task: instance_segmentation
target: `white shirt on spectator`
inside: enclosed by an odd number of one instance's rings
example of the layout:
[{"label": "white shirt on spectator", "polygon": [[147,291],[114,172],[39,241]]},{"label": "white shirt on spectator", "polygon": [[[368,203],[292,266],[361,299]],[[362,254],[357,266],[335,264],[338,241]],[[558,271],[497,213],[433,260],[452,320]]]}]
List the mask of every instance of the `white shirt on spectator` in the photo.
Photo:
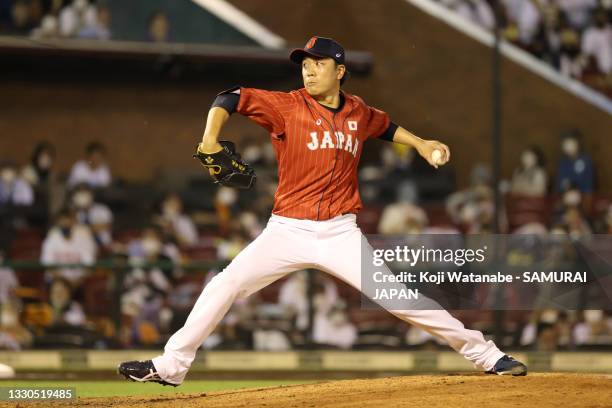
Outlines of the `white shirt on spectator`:
[{"label": "white shirt on spectator", "polygon": [[612,29],[609,24],[603,28],[599,28],[595,26],[587,28],[583,34],[582,43],[582,51],[585,55],[594,57],[596,61],[598,69],[604,74],[608,74],[612,72]]},{"label": "white shirt on spectator", "polygon": [[71,302],[69,307],[62,315],[63,320],[70,325],[75,326],[80,326],[86,323],[86,316],[81,305],[75,301]]},{"label": "white shirt on spectator", "polygon": [[531,0],[523,0],[520,8],[517,22],[519,30],[520,39],[523,44],[530,44],[538,29],[541,19],[540,11],[536,7]]},{"label": "white shirt on spectator", "polygon": [[416,226],[423,227],[427,225],[428,221],[427,215],[423,209],[409,202],[396,202],[388,205],[384,208],[378,226],[378,232],[385,235],[402,234],[408,232],[408,227],[411,226],[415,227]]},{"label": "white shirt on spectator", "polygon": [[[97,11],[95,7],[91,5],[86,5],[82,11],[78,11],[80,9],[73,4],[63,8],[60,13],[59,18],[59,30],[61,35],[67,37],[73,36],[84,27],[89,26],[94,26],[97,22]],[[75,0],[74,4],[79,0]]]},{"label": "white shirt on spectator", "polygon": [[11,294],[19,285],[17,277],[13,269],[6,267],[0,267],[0,304],[5,304],[10,300]]},{"label": "white shirt on spectator", "polygon": [[475,7],[474,18],[477,23],[482,26],[488,29],[493,29],[495,25],[495,20],[493,11],[489,3],[485,0],[477,0]]},{"label": "white shirt on spectator", "polygon": [[547,175],[545,169],[538,167],[530,169],[517,169],[513,174],[511,185],[511,192],[517,194],[521,194],[534,197],[541,197],[546,195],[547,187]]},{"label": "white shirt on spectator", "polygon": [[104,204],[100,203],[94,203],[91,207],[81,210],[77,211],[77,219],[80,223],[89,225],[112,224],[113,220],[113,216],[112,212],[109,207]]},{"label": "white shirt on spectator", "polygon": [[179,239],[182,244],[191,245],[195,245],[198,241],[198,234],[197,229],[195,225],[189,216],[182,214],[174,217],[171,217],[170,221],[175,232]]},{"label": "white shirt on spectator", "polygon": [[32,205],[34,201],[34,193],[31,187],[27,182],[20,178],[18,178],[9,184],[8,184],[0,180],[0,205],[10,202],[12,204],[26,206]]},{"label": "white shirt on spectator", "polygon": [[597,6],[597,0],[558,0],[558,4],[561,10],[565,12],[571,25],[576,28],[582,29],[586,26],[589,20],[591,10]]},{"label": "white shirt on spectator", "polygon": [[[64,237],[58,228],[52,228],[47,235],[42,245],[41,262],[43,265],[64,264],[79,264],[90,265],[94,263],[96,259],[96,245],[89,228],[81,225],[75,225],[69,238]],[[81,279],[85,274],[84,268],[63,268],[59,271],[59,275],[74,283]]]},{"label": "white shirt on spectator", "polygon": [[94,188],[103,187],[107,187],[111,182],[111,173],[106,163],[93,170],[85,160],[78,160],[72,168],[71,171],[68,182],[69,186],[74,186],[81,183],[85,183]]},{"label": "white shirt on spectator", "polygon": [[[504,6],[509,19],[518,25],[520,39],[523,44],[529,44],[536,33],[541,19],[540,12],[537,7],[533,4],[531,0],[501,0]],[[492,19],[494,18],[492,14]]]}]

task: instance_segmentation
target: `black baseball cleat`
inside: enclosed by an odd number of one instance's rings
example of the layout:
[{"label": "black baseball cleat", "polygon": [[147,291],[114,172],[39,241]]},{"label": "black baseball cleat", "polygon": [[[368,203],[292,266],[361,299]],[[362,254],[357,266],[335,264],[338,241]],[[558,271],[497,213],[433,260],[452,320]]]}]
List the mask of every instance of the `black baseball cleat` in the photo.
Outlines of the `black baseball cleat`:
[{"label": "black baseball cleat", "polygon": [[117,370],[118,374],[123,375],[127,380],[139,382],[154,382],[166,386],[173,386],[175,387],[181,384],[176,384],[170,383],[162,379],[157,372],[151,360],[147,360],[145,361],[130,361],[124,362],[119,365]]},{"label": "black baseball cleat", "polygon": [[492,370],[487,371],[484,373],[491,374],[506,375],[519,376],[523,376],[527,375],[528,370],[526,365],[507,355],[503,355],[496,363]]}]

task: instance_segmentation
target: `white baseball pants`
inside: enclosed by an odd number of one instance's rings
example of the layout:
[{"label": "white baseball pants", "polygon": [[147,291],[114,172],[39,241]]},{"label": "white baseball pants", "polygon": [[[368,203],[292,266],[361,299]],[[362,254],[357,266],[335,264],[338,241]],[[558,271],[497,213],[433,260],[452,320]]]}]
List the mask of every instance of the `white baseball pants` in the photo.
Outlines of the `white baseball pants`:
[{"label": "white baseball pants", "polygon": [[[214,277],[204,289],[182,328],[171,337],[165,346],[164,354],[152,360],[161,378],[176,385],[182,383],[196,355],[197,350],[227,312],[236,298],[248,296],[290,273],[299,270],[312,268],[326,272],[361,290],[361,255],[363,234],[357,226],[355,214],[348,214],[325,221],[301,220],[272,215],[264,231],[252,242],[220,273]],[[435,310],[389,310],[401,319],[445,340],[451,347],[473,363],[477,369],[490,370],[503,354],[492,341],[486,341],[481,332],[466,329],[463,324],[443,309]]]}]

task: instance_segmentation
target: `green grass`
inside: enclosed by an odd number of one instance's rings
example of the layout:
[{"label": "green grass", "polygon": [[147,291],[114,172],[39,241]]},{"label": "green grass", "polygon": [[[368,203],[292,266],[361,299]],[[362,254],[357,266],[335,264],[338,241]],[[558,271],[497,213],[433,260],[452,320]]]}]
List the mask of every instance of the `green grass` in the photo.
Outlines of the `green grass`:
[{"label": "green grass", "polygon": [[200,393],[216,391],[233,390],[245,388],[253,388],[312,383],[312,381],[278,380],[220,381],[199,380],[187,381],[178,387],[166,387],[153,383],[139,383],[124,381],[109,381],[102,380],[98,381],[0,381],[0,387],[31,387],[35,388],[50,387],[75,387],[77,396],[82,397],[130,396],[188,393]]}]

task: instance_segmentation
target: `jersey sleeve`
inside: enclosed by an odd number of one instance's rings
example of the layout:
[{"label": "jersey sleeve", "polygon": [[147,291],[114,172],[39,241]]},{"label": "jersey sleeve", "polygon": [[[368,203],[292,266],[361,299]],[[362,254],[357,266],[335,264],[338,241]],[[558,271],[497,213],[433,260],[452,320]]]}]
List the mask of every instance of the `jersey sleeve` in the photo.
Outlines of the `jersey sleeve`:
[{"label": "jersey sleeve", "polygon": [[389,128],[391,124],[390,118],[387,113],[367,105],[365,114],[366,130],[369,139],[370,137],[377,138],[384,134]]},{"label": "jersey sleeve", "polygon": [[278,137],[285,132],[285,118],[281,112],[285,111],[288,106],[292,104],[293,97],[287,93],[250,88],[240,88],[240,99],[236,111],[268,130],[272,136]]}]

